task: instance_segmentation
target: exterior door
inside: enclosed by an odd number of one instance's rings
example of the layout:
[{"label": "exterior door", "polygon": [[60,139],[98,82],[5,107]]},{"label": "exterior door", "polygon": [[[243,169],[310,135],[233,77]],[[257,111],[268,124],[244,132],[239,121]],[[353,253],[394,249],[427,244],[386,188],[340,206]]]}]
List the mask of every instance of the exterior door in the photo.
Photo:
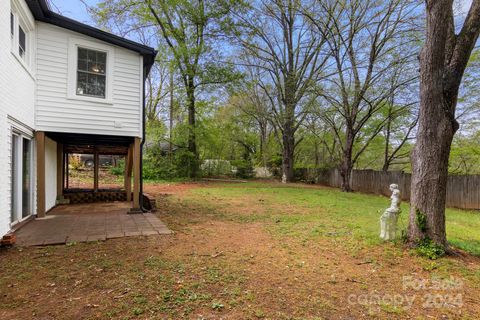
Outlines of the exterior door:
[{"label": "exterior door", "polygon": [[27,217],[32,214],[32,162],[31,142],[29,139],[23,138],[22,149],[22,214],[22,219]]},{"label": "exterior door", "polygon": [[19,163],[18,156],[19,136],[15,134],[12,134],[11,147],[11,209],[10,222],[13,223],[17,221],[18,205],[19,196],[18,193],[18,161]]},{"label": "exterior door", "polygon": [[30,139],[17,133],[12,133],[11,160],[11,223],[12,225],[24,219],[33,214],[32,205],[33,180],[32,171],[32,143]]}]

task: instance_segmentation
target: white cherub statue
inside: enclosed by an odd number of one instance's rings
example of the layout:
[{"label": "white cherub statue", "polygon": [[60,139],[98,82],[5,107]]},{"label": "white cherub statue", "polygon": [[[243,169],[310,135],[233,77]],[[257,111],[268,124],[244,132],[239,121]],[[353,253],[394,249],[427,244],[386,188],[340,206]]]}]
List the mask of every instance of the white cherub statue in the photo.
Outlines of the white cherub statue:
[{"label": "white cherub statue", "polygon": [[396,238],[397,224],[399,215],[401,211],[400,206],[401,199],[400,198],[400,191],[397,184],[390,184],[390,190],[392,191],[391,200],[391,204],[389,208],[385,210],[380,219],[381,231],[380,238],[384,240],[393,240]]}]

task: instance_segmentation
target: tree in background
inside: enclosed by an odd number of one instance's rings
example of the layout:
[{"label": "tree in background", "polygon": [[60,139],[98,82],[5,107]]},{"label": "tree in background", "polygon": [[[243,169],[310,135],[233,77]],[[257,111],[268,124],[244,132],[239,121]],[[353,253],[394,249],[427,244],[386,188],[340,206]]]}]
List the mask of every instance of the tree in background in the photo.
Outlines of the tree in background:
[{"label": "tree in background", "polygon": [[[296,162],[300,168],[316,168],[329,169],[337,167],[340,159],[341,159],[341,155],[337,146],[337,141],[329,126],[323,122],[322,116],[314,112],[307,116],[301,128],[303,140],[297,149],[296,156]],[[319,106],[313,109],[320,109]]]},{"label": "tree in background", "polygon": [[459,123],[459,130],[464,131],[471,131],[480,124],[480,102],[479,98],[480,94],[480,49],[474,49],[468,63],[459,91],[458,104],[456,114],[456,118]]},{"label": "tree in background", "polygon": [[182,0],[148,0],[139,2],[134,0],[109,0],[100,2],[94,12],[98,19],[111,25],[134,29],[147,29],[150,36],[149,45],[168,48],[168,57],[175,67],[175,72],[181,80],[184,89],[188,123],[187,132],[187,148],[189,152],[188,168],[190,177],[196,177],[198,173],[199,161],[199,155],[197,147],[196,128],[197,102],[200,91],[212,86],[224,84],[238,77],[230,64],[219,63],[223,58],[223,53],[220,45],[226,34],[233,31],[233,25],[230,16],[232,11],[243,6],[241,1],[228,0],[212,1],[200,0],[196,1]]},{"label": "tree in background", "polygon": [[[380,135],[384,142],[383,162],[382,171],[388,171],[392,165],[408,165],[410,153],[409,142],[414,139],[414,134],[418,119],[418,92],[416,82],[418,79],[413,62],[412,68],[404,69],[402,68],[394,69],[390,81],[390,86],[394,87],[397,82],[406,81],[398,90],[394,90],[386,102],[383,112],[383,116],[386,120]],[[407,81],[401,79],[409,79]]]},{"label": "tree in background", "polygon": [[453,141],[449,161],[449,174],[477,175],[480,174],[480,131],[477,126],[476,131],[456,135]]},{"label": "tree in background", "polygon": [[[247,4],[225,0],[214,2],[178,0],[147,1],[121,0],[104,0],[90,10],[99,26],[109,31],[160,49],[156,62],[146,82],[146,116],[147,120],[146,167],[156,171],[150,177],[193,176],[192,164],[197,168],[199,159],[222,159],[241,164],[267,166],[275,172],[287,170],[292,178],[294,167],[341,168],[347,181],[352,168],[387,170],[410,170],[409,154],[412,148],[411,139],[415,136],[418,111],[418,76],[417,55],[419,48],[419,12],[413,0],[350,1],[328,0],[252,0]],[[449,174],[478,174],[478,117],[480,109],[478,101],[480,75],[478,71],[480,55],[473,51],[460,90],[455,116],[460,125],[460,134],[454,136],[450,158]],[[188,94],[188,83],[194,84],[193,96]],[[238,78],[238,73],[243,73],[244,81],[230,83]],[[190,151],[194,139],[196,154]]]},{"label": "tree in background", "polygon": [[471,7],[459,32],[456,32],[453,9],[453,0],[425,0],[426,18],[426,39],[420,55],[420,102],[419,123],[416,143],[412,156],[411,206],[409,219],[408,238],[412,245],[416,245],[424,241],[433,241],[438,247],[447,248],[445,221],[446,186],[447,182],[449,157],[453,137],[459,126],[456,116],[457,97],[464,72],[480,32],[480,0],[473,0]]},{"label": "tree in background", "polygon": [[470,58],[460,87],[456,117],[459,124],[459,131],[454,137],[452,144],[449,160],[449,174],[462,174],[466,175],[473,174],[480,174],[480,103],[479,99],[480,93],[480,50],[474,49]]},{"label": "tree in background", "polygon": [[308,20],[302,13],[301,1],[296,0],[263,0],[253,2],[249,14],[237,17],[244,28],[246,34],[239,38],[244,52],[248,56],[247,62],[260,70],[258,84],[269,98],[271,107],[270,117],[282,147],[282,182],[293,182],[294,174],[294,159],[295,149],[298,143],[295,134],[309,112],[309,104],[315,91],[316,84],[323,76],[322,72],[328,59],[322,52],[326,42],[325,37],[314,30]]},{"label": "tree in background", "polygon": [[165,59],[160,51],[157,56],[157,61],[163,61],[160,63],[154,63],[149,74],[146,79],[145,84],[145,113],[146,121],[152,123],[163,120],[162,115],[168,107],[166,98],[170,95],[170,88],[171,84],[169,82],[170,75],[172,74],[168,67],[168,63],[164,63]]},{"label": "tree in background", "polygon": [[272,129],[271,127],[269,114],[270,112],[270,103],[264,91],[254,82],[246,82],[242,88],[236,90],[232,94],[229,103],[230,104],[239,110],[249,119],[255,123],[250,126],[256,133],[258,140],[257,164],[266,168],[269,161],[266,149],[269,141],[269,137]]},{"label": "tree in background", "polygon": [[189,165],[191,178],[198,176],[199,158],[196,137],[196,101],[198,88],[206,85],[219,84],[231,81],[234,73],[231,68],[217,64],[221,56],[220,51],[214,49],[213,43],[220,40],[232,27],[229,18],[232,8],[238,6],[239,2],[231,0],[227,0],[212,2],[201,0],[197,1],[179,0],[161,0],[155,1],[147,0],[147,9],[144,13],[146,20],[156,24],[171,52],[185,89],[187,99],[188,121],[188,150],[191,154],[192,158]]},{"label": "tree in background", "polygon": [[[316,1],[317,5],[321,10],[312,12],[310,16],[319,33],[323,34],[328,43],[331,64],[330,71],[331,75],[327,80],[321,95],[324,102],[323,120],[331,127],[342,150],[342,161],[340,167],[340,172],[342,179],[342,190],[348,192],[352,191],[350,184],[351,173],[355,163],[371,142],[382,130],[388,117],[383,119],[378,118],[380,111],[395,92],[412,81],[411,77],[392,77],[392,73],[405,69],[411,64],[415,39],[411,36],[416,27],[415,3],[403,0],[353,0],[343,1],[334,0],[330,1]],[[325,25],[319,15],[328,15],[327,21],[332,21],[331,26]]]}]

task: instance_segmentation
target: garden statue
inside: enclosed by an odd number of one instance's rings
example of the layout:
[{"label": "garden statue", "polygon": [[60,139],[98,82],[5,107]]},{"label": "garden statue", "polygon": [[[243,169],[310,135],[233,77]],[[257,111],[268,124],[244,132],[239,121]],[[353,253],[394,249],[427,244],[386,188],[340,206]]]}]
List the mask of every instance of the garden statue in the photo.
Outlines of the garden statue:
[{"label": "garden statue", "polygon": [[400,198],[400,191],[397,184],[390,184],[390,190],[392,191],[391,200],[391,204],[389,208],[385,210],[380,219],[381,229],[380,237],[384,240],[393,240],[396,238],[397,224],[399,215],[401,211],[400,206],[401,199]]}]

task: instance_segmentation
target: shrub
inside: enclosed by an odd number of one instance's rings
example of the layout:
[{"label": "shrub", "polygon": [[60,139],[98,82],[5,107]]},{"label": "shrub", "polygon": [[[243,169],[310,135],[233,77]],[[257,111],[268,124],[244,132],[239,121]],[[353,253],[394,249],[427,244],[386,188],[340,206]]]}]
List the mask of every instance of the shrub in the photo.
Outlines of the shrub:
[{"label": "shrub", "polygon": [[440,246],[434,243],[431,239],[427,238],[425,238],[419,242],[417,247],[416,249],[418,254],[424,257],[428,258],[432,260],[435,260],[445,255],[445,250]]},{"label": "shrub", "polygon": [[169,161],[171,160],[167,157],[157,157],[159,158],[146,157],[143,162],[143,178],[150,180],[154,180],[171,179],[177,176],[177,172],[174,164]]},{"label": "shrub", "polygon": [[187,150],[183,149],[177,151],[174,156],[174,165],[175,175],[173,176],[180,177],[189,177],[191,173],[191,167],[192,163],[196,161],[195,156],[195,155]]},{"label": "shrub", "polygon": [[236,160],[231,163],[237,168],[236,175],[237,177],[242,178],[252,178],[254,175],[254,169],[250,160]]},{"label": "shrub", "polygon": [[154,147],[146,150],[143,161],[143,178],[150,180],[170,180],[176,178],[185,178],[190,176],[190,166],[192,161],[196,161],[194,155],[186,150],[182,149],[177,150],[173,155],[171,159],[168,154],[165,154],[159,147]]},{"label": "shrub", "polygon": [[112,175],[120,176],[124,174],[125,166],[125,161],[123,160],[119,160],[117,164],[117,166],[111,166],[109,170]]},{"label": "shrub", "polygon": [[81,168],[82,167],[82,163],[80,159],[80,156],[76,155],[70,155],[68,160],[68,164],[71,169],[73,170],[77,170]]}]

